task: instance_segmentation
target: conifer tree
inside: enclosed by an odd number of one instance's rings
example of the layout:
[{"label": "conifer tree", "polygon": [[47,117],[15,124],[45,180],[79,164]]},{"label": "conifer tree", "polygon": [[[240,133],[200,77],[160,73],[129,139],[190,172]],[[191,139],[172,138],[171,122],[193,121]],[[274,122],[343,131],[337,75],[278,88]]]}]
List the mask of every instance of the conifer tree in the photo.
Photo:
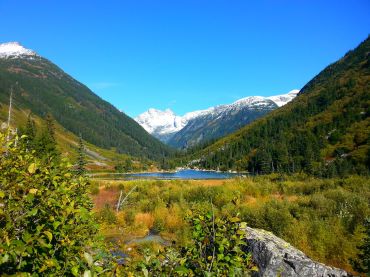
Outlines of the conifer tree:
[{"label": "conifer tree", "polygon": [[55,137],[55,131],[53,119],[51,115],[47,114],[46,118],[45,116],[46,125],[37,142],[37,147],[38,155],[41,157],[58,158],[59,156],[59,151],[58,151],[56,142]]},{"label": "conifer tree", "polygon": [[48,135],[53,142],[55,142],[55,129],[53,119],[50,113],[49,112],[46,116],[45,121],[46,119],[46,123],[47,131]]},{"label": "conifer tree", "polygon": [[29,113],[26,124],[25,128],[24,133],[27,137],[25,140],[25,142],[27,146],[28,149],[32,149],[35,142],[36,130],[35,123],[32,118],[32,114],[30,113]]},{"label": "conifer tree", "polygon": [[84,145],[81,134],[79,135],[78,152],[78,156],[76,166],[76,174],[81,176],[85,174],[86,170],[85,168],[86,164],[85,146]]},{"label": "conifer tree", "polygon": [[365,220],[364,228],[365,226],[365,237],[363,241],[363,244],[359,247],[360,253],[358,256],[359,260],[357,261],[352,261],[353,263],[354,268],[359,272],[370,274],[370,217]]},{"label": "conifer tree", "polygon": [[35,124],[32,118],[32,114],[30,112],[27,119],[27,121],[25,131],[25,135],[27,135],[28,139],[34,140],[36,133]]}]

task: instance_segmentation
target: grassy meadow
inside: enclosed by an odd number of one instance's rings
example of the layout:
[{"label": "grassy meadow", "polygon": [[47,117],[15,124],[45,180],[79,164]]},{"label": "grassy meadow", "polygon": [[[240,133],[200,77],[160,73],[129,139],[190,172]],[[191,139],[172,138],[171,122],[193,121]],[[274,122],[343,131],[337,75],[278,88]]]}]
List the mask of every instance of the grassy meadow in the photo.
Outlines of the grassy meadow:
[{"label": "grassy meadow", "polygon": [[[116,180],[92,180],[90,193],[94,203],[95,216],[100,223],[102,234],[134,258],[140,256],[145,248],[161,248],[159,244],[146,242],[142,245],[128,242],[134,238],[146,236],[149,232],[158,234],[169,242],[184,245],[190,242],[190,230],[184,218],[190,210],[210,211],[213,205],[216,216],[236,214],[251,227],[266,229],[289,242],[315,260],[353,272],[350,260],[355,260],[358,253],[357,247],[363,237],[363,222],[370,214],[370,179],[366,177],[353,176],[345,178],[319,179],[303,175],[286,176],[276,175],[268,175],[226,180],[173,180],[169,181],[151,180],[122,181]],[[124,203],[120,211],[116,212],[116,205],[121,190],[124,197],[135,185],[136,187]]]}]

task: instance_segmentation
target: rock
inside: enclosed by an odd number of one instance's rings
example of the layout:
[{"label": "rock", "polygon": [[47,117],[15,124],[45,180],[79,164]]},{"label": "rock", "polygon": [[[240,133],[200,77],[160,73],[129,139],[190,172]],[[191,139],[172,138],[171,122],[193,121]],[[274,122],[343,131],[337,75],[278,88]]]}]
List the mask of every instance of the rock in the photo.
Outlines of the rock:
[{"label": "rock", "polygon": [[262,277],[279,276],[283,277],[300,276],[341,277],[353,276],[343,270],[327,266],[321,263],[316,262],[307,257],[303,252],[295,248],[285,241],[277,237],[270,232],[264,230],[245,227],[247,245],[247,250],[252,253],[253,260],[260,270],[252,276]]}]

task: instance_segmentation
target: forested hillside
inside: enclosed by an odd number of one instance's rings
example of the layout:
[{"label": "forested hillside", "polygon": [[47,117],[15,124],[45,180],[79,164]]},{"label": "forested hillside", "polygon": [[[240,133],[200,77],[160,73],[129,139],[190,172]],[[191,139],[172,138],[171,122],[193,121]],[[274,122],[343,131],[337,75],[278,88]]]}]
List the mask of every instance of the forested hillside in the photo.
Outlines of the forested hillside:
[{"label": "forested hillside", "polygon": [[210,112],[202,114],[190,120],[185,127],[175,134],[168,140],[167,144],[177,148],[187,148],[220,138],[235,131],[248,124],[277,108],[277,105],[272,100],[255,97],[250,97],[251,99],[245,103],[235,103],[227,105],[223,105],[213,108]]},{"label": "forested hillside", "polygon": [[298,172],[303,171],[321,176],[329,176],[351,173],[368,174],[370,162],[369,142],[370,128],[370,40],[369,37],[354,50],[349,52],[340,60],[330,65],[303,87],[299,94],[292,102],[247,126],[242,129],[191,155],[191,164],[205,168],[227,170],[231,169],[244,170],[254,173],[287,172]]},{"label": "forested hillside", "polygon": [[27,112],[31,111],[35,115],[42,117],[50,113],[59,124],[76,135],[81,134],[85,140],[93,144],[106,149],[115,148],[117,152],[153,159],[159,159],[169,154],[171,150],[149,134],[131,118],[118,110],[112,105],[100,98],[84,85],[74,79],[48,60],[38,56],[27,57],[0,58],[0,105],[9,103],[10,89],[13,85],[13,102],[16,108]]}]

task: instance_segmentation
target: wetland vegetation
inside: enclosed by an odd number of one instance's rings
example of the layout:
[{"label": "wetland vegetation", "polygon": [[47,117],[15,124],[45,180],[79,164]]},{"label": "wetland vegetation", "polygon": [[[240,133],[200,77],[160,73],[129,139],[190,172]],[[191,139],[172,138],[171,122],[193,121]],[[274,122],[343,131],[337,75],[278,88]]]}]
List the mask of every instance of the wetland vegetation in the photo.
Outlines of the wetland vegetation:
[{"label": "wetland vegetation", "polygon": [[[369,211],[370,187],[368,177],[352,176],[344,178],[320,179],[301,174],[290,176],[274,174],[276,175],[259,176],[224,180],[137,180],[133,181],[101,180],[92,181],[91,193],[94,204],[95,215],[100,224],[102,233],[108,238],[114,238],[117,245],[134,259],[140,259],[147,248],[157,251],[164,246],[154,241],[147,241],[143,243],[126,243],[135,238],[144,237],[151,232],[161,236],[165,240],[180,245],[188,245],[191,241],[191,227],[185,219],[190,210],[211,211],[213,206],[215,217],[237,216],[251,227],[266,229],[281,237],[314,259],[327,264],[354,272],[352,265],[360,251],[357,247],[365,236],[363,223]],[[126,194],[135,186],[137,187],[129,196],[120,210],[116,212],[116,205],[121,190]]]}]

